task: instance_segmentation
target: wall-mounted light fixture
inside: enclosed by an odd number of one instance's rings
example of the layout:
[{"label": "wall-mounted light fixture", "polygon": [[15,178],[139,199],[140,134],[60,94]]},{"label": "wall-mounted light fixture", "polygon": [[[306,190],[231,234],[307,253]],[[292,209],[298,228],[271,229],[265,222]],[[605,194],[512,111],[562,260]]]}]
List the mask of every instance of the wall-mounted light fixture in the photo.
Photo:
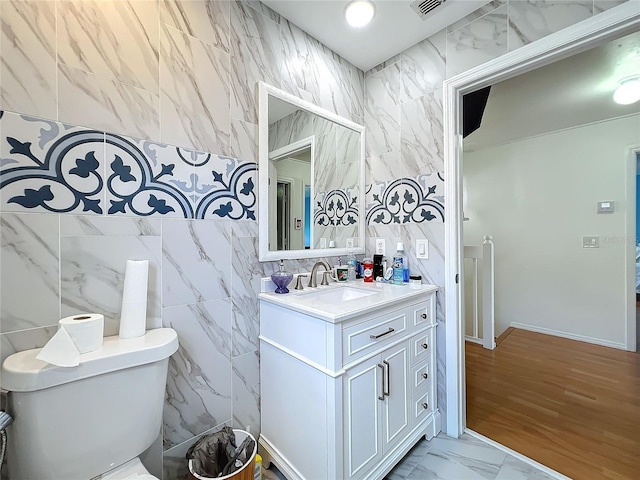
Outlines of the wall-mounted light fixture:
[{"label": "wall-mounted light fixture", "polygon": [[374,16],[375,12],[375,5],[369,0],[353,0],[345,7],[345,16],[348,23],[350,25],[357,28],[362,27],[370,23]]},{"label": "wall-mounted light fixture", "polygon": [[624,105],[632,104],[640,100],[640,75],[635,75],[633,76],[625,77],[619,81],[620,85],[614,93],[613,98],[616,103]]}]

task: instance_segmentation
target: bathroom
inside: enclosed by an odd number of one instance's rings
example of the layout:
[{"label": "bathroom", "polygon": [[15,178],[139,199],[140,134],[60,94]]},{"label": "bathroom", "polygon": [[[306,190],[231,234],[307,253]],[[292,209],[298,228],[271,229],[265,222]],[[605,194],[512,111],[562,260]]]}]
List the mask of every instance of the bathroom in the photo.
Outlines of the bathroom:
[{"label": "bathroom", "polygon": [[[3,360],[14,352],[43,346],[56,331],[59,318],[79,312],[102,312],[105,316],[105,335],[116,335],[125,260],[140,257],[150,260],[148,327],[173,327],[181,344],[169,363],[161,436],[146,454],[151,473],[165,479],[177,478],[187,448],[200,436],[227,424],[260,432],[259,327],[259,281],[278,269],[277,261],[259,262],[257,97],[256,82],[262,81],[309,101],[367,128],[365,184],[384,190],[400,179],[411,179],[422,196],[430,195],[443,205],[444,185],[442,80],[616,6],[622,1],[596,0],[566,2],[494,0],[458,22],[364,73],[259,1],[18,1],[1,1],[0,144],[1,169],[43,162],[53,144],[63,135],[86,132],[90,140],[73,144],[71,167],[85,166],[86,176],[68,174],[54,182],[35,172],[27,188],[37,191],[21,203],[9,200],[25,193],[24,181],[0,189],[2,237],[0,354]],[[366,251],[373,252],[376,238],[385,238],[387,255],[391,255],[398,240],[405,244],[411,267],[427,283],[445,286],[445,218],[435,215],[418,221],[401,218],[398,223],[365,225]],[[438,407],[445,418],[444,296],[438,291]],[[154,180],[184,192],[181,202],[142,180],[138,161],[146,162]],[[306,272],[318,259],[286,259],[287,271]],[[414,239],[429,240],[429,259],[417,260]],[[243,192],[230,190],[230,177],[240,175]],[[207,204],[207,193],[215,188],[225,200]],[[134,158],[127,146],[133,144],[146,154],[146,159]],[[134,181],[123,189],[114,188],[132,176]],[[96,188],[97,174],[105,183]]]}]

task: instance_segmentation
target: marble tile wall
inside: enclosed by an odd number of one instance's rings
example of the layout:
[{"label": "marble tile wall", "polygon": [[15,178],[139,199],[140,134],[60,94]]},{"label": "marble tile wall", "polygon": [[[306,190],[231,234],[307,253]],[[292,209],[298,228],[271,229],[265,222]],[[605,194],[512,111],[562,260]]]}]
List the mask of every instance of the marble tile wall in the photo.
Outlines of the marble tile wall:
[{"label": "marble tile wall", "polygon": [[[466,17],[366,72],[365,77],[364,123],[367,128],[367,233],[367,250],[374,250],[375,238],[386,238],[387,256],[393,255],[398,241],[404,242],[412,273],[420,273],[425,281],[444,286],[444,171],[442,84],[444,80],[618,5],[625,0],[494,0]],[[438,399],[440,411],[445,412],[445,374],[444,290],[438,292]],[[415,241],[418,237],[429,239],[429,259],[416,260]]]},{"label": "marble tile wall", "polygon": [[[171,326],[180,332],[181,348],[171,361],[167,387],[163,437],[164,479],[184,475],[183,453],[197,437],[225,423],[260,430],[259,394],[258,305],[255,293],[260,278],[276,270],[276,264],[257,262],[257,220],[250,212],[251,182],[255,188],[256,136],[256,81],[262,80],[368,127],[367,164],[368,250],[378,236],[386,238],[389,255],[399,240],[405,242],[412,268],[433,284],[444,284],[444,218],[442,184],[442,80],[621,3],[617,0],[497,0],[459,22],[364,74],[281,16],[256,1],[132,0],[9,0],[0,2],[0,146],[1,297],[0,351],[2,358],[15,351],[42,346],[54,332],[59,317],[84,309],[105,311],[109,332],[116,332],[124,259],[141,256],[151,259],[150,326]],[[438,294],[439,401],[444,410],[444,313],[442,292]],[[414,238],[430,239],[430,259],[417,262],[413,248]],[[312,261],[287,261],[289,271],[308,270]],[[232,178],[242,191],[229,193]]]},{"label": "marble tile wall", "polygon": [[[265,81],[361,124],[364,113],[364,73],[258,1],[148,0],[8,0],[0,2],[0,296],[0,358],[17,351],[42,346],[55,332],[59,317],[80,311],[102,311],[106,316],[106,334],[117,333],[125,259],[150,259],[149,327],[165,326],[177,330],[181,347],[170,361],[161,444],[165,480],[185,477],[184,452],[200,435],[227,424],[260,432],[259,392],[258,301],[259,279],[277,270],[276,263],[258,263],[257,186],[257,80]],[[288,271],[308,271],[316,260],[285,261]]]}]

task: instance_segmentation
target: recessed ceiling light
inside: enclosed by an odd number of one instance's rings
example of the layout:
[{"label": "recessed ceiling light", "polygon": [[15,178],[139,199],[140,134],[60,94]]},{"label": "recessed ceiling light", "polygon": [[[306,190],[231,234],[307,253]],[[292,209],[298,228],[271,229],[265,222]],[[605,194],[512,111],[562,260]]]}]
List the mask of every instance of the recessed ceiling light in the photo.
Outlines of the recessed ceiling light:
[{"label": "recessed ceiling light", "polygon": [[614,93],[613,98],[616,103],[624,105],[632,104],[640,100],[640,75],[636,75],[620,79],[620,85]]},{"label": "recessed ceiling light", "polygon": [[345,16],[348,23],[353,27],[362,27],[370,23],[374,16],[375,12],[375,5],[369,0],[354,0],[348,4],[345,10]]}]

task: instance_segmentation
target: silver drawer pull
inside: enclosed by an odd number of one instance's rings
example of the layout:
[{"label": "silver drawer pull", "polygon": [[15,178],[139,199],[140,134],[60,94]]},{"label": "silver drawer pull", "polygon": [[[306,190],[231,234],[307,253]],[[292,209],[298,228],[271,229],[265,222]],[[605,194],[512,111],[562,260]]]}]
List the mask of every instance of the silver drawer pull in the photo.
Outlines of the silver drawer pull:
[{"label": "silver drawer pull", "polygon": [[428,407],[428,402],[427,404],[426,402],[422,404],[422,405],[425,410],[427,410],[429,406]]},{"label": "silver drawer pull", "polygon": [[384,401],[385,393],[384,384],[385,386],[385,367],[381,364],[377,364],[377,365],[382,371],[382,396],[378,396],[378,399],[382,401]]},{"label": "silver drawer pull", "polygon": [[421,316],[423,319],[427,319],[427,315],[428,314],[424,313],[422,314],[421,315]]},{"label": "silver drawer pull", "polygon": [[383,396],[389,396],[390,394],[390,365],[388,361],[384,360],[383,359],[383,363],[386,367],[387,372],[386,379],[387,380],[386,387],[386,391],[383,383]]},{"label": "silver drawer pull", "polygon": [[377,335],[370,335],[370,339],[378,339],[382,337],[395,331],[393,328],[389,327],[388,331],[385,332]]},{"label": "silver drawer pull", "polygon": [[428,372],[427,374],[426,372],[422,374],[422,377],[425,379],[429,378],[428,377]]}]

